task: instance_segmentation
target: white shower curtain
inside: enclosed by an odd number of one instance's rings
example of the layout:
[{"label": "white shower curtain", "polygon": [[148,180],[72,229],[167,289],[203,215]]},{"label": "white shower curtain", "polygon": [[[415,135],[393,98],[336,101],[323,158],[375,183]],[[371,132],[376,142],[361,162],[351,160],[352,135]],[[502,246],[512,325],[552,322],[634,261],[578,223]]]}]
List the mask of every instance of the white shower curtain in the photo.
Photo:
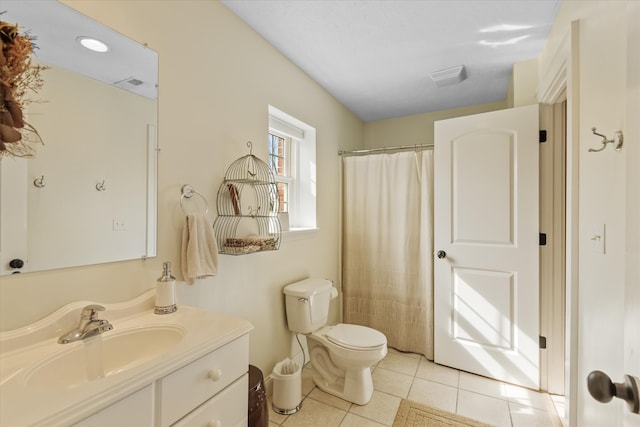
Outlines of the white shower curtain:
[{"label": "white shower curtain", "polygon": [[373,327],[386,335],[389,346],[401,351],[408,351],[422,354],[433,360],[433,152],[429,150],[349,157],[343,158],[343,272],[344,322]]}]

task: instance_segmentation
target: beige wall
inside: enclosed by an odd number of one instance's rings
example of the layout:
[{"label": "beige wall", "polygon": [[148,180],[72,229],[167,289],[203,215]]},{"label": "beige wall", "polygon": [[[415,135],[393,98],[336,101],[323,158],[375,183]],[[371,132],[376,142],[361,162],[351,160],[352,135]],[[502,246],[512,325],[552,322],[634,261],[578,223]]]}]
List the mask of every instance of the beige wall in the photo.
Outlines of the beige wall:
[{"label": "beige wall", "polygon": [[[611,138],[616,130],[627,131],[631,125],[637,129],[637,123],[627,123],[626,101],[627,97],[627,40],[628,8],[632,1],[564,1],[561,6],[545,47],[539,58],[539,74],[546,83],[564,61],[567,66],[568,134],[568,200],[569,264],[572,268],[568,280],[568,297],[571,304],[569,321],[573,334],[569,342],[571,354],[566,366],[572,376],[569,391],[571,425],[609,426],[622,424],[623,403],[618,401],[603,405],[593,399],[587,391],[585,378],[592,370],[603,370],[615,381],[620,381],[624,374],[640,375],[637,364],[629,366],[630,371],[624,372],[624,308],[625,234],[625,192],[630,183],[626,181],[627,149],[616,152],[611,145],[601,153],[589,153],[588,148],[599,148],[601,139],[590,132],[593,126]],[[594,249],[592,238],[605,226],[605,254]]]},{"label": "beige wall", "polygon": [[537,58],[532,60],[515,63],[513,67],[512,79],[513,81],[513,107],[525,106],[526,105],[537,104],[538,70],[538,62]]},{"label": "beige wall", "polygon": [[[182,281],[178,285],[179,302],[246,318],[254,324],[250,345],[250,361],[268,374],[276,362],[297,350],[286,326],[282,292],[283,285],[308,276],[329,278],[339,283],[339,170],[338,149],[362,148],[364,138],[364,124],[222,5],[214,1],[92,1],[66,0],[65,3],[159,52],[160,68],[159,122],[158,257],[144,261],[140,260],[4,277],[0,289],[0,329],[10,330],[32,322],[73,300],[88,300],[107,303],[127,300],[154,286],[163,261],[172,261],[178,272],[181,234],[184,216],[179,206],[180,187],[188,182],[209,200],[210,210],[215,213],[215,197],[227,166],[235,159],[247,153],[246,141],[254,141],[254,155],[266,158],[267,109],[270,104],[317,128],[317,205],[319,232],[299,240],[285,239],[279,251],[240,256],[220,256],[219,275],[187,287]],[[332,321],[338,318],[337,304],[333,304]],[[60,124],[73,128],[73,122]]]},{"label": "beige wall", "polygon": [[[579,54],[579,134],[575,143],[579,143],[579,313],[579,360],[577,378],[579,385],[592,370],[603,370],[619,382],[625,373],[623,368],[624,294],[625,239],[625,165],[626,151],[616,152],[611,145],[602,153],[589,153],[588,148],[599,148],[601,139],[591,133],[591,127],[596,126],[600,132],[612,137],[616,129],[625,129],[626,102],[626,2],[602,2],[594,12],[584,16],[580,23]],[[577,425],[611,426],[611,417],[620,413],[615,406],[604,408],[589,395],[585,387],[578,387]],[[590,239],[605,226],[605,254],[594,252]],[[604,68],[603,64],[620,64]]]},{"label": "beige wall", "polygon": [[434,122],[440,120],[498,110],[507,108],[507,101],[497,102],[453,109],[389,119],[370,122],[365,124],[365,148],[376,148],[423,144],[433,144],[434,140]]}]

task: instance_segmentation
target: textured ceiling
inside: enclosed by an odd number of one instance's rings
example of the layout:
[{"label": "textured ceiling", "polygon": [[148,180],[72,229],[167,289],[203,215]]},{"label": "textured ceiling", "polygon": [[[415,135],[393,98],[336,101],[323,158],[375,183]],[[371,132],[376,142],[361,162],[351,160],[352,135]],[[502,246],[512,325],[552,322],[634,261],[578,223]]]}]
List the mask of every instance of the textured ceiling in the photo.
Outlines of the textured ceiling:
[{"label": "textured ceiling", "polygon": [[[474,0],[398,0],[394,1],[372,0],[221,0],[225,5],[365,122],[370,121],[505,100],[513,63],[536,58],[543,46],[556,14],[559,0],[506,0],[496,1]],[[430,73],[461,65],[466,67],[467,79],[456,85],[439,87],[427,77]]]}]

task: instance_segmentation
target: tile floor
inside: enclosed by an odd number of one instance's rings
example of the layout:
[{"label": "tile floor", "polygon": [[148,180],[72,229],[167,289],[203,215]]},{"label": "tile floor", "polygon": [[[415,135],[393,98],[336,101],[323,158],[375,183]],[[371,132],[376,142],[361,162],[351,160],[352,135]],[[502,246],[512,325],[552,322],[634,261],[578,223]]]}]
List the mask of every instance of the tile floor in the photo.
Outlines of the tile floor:
[{"label": "tile floor", "polygon": [[501,427],[560,427],[563,408],[563,399],[485,378],[432,363],[420,355],[403,353],[390,349],[387,356],[373,368],[374,393],[371,401],[365,406],[355,405],[323,392],[313,384],[311,364],[307,364],[302,373],[302,386],[303,398],[301,410],[290,416],[280,415],[272,410],[270,401],[269,426],[370,427],[391,426],[402,397]]}]

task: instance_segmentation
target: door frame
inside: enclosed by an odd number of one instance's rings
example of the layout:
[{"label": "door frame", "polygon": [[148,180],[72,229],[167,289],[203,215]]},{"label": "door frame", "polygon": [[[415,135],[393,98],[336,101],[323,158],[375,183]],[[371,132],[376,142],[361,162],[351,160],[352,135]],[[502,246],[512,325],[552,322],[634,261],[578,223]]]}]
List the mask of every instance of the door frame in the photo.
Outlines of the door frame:
[{"label": "door frame", "polygon": [[[565,418],[570,426],[575,425],[577,418],[578,358],[578,257],[579,231],[578,227],[579,201],[578,197],[579,167],[579,114],[578,89],[579,63],[578,48],[580,27],[578,21],[572,21],[569,30],[560,42],[546,74],[540,77],[537,91],[539,103],[546,104],[557,104],[566,102],[565,119],[565,131],[564,174],[565,178],[564,249],[564,349],[564,376]],[[552,373],[547,368],[547,375]]]},{"label": "door frame", "polygon": [[547,130],[547,141],[540,144],[540,215],[540,232],[546,235],[546,244],[540,246],[540,335],[545,338],[546,347],[540,350],[540,389],[549,393],[559,395],[565,395],[565,217],[566,213],[565,204],[566,184],[565,180],[566,122],[566,101],[552,104],[540,104],[540,130]]}]

